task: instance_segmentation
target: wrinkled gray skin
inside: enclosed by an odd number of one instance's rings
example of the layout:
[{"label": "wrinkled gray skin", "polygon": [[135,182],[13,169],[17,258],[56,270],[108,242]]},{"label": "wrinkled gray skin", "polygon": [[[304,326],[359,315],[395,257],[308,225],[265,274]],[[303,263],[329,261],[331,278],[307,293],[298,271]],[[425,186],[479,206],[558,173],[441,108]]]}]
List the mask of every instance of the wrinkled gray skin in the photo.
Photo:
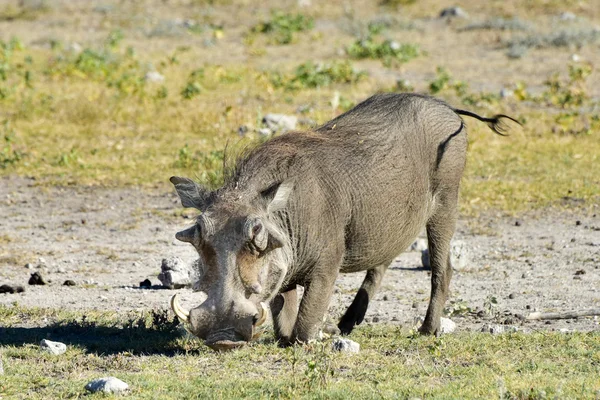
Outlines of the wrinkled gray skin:
[{"label": "wrinkled gray skin", "polygon": [[[194,226],[177,234],[177,238],[193,244],[199,253],[203,270],[198,289],[207,293],[207,301],[190,311],[189,324],[191,331],[215,349],[230,349],[250,341],[256,333],[255,324],[260,314],[258,302],[269,302],[276,336],[282,345],[310,340],[317,332],[327,309],[338,273],[368,271],[354,301],[338,325],[346,335],[361,322],[389,264],[409,245],[426,225],[431,262],[432,282],[430,302],[421,332],[425,334],[439,334],[441,317],[452,273],[449,257],[450,241],[455,230],[459,186],[466,159],[467,133],[459,113],[481,119],[500,135],[503,128],[500,118],[512,118],[500,115],[493,118],[483,118],[469,112],[453,109],[439,100],[413,94],[384,94],[371,97],[354,108],[313,131],[292,133],[274,138],[248,152],[241,158],[220,189],[210,192],[187,178],[171,177],[185,207],[195,207],[202,212]],[[304,294],[298,308],[296,286],[304,286]]]}]

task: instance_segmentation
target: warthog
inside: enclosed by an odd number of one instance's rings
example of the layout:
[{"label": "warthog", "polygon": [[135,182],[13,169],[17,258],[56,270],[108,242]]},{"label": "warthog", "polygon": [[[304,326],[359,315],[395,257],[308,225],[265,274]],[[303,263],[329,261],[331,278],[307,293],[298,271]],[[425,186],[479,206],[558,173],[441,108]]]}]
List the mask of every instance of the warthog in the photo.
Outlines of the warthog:
[{"label": "warthog", "polygon": [[[449,258],[450,242],[455,229],[460,181],[466,161],[467,133],[461,114],[486,122],[499,135],[506,129],[501,119],[516,120],[504,115],[484,118],[470,112],[454,109],[442,101],[417,94],[382,94],[373,96],[347,112],[311,131],[290,133],[270,140],[245,153],[230,172],[221,188],[211,192],[187,178],[171,177],[184,207],[197,208],[202,213],[192,227],[176,234],[176,239],[191,243],[200,254],[201,276],[198,289],[208,296],[201,305],[188,311],[180,307],[176,295],[170,300],[177,317],[187,322],[190,330],[212,348],[221,350],[235,348],[253,339],[266,317],[266,303],[270,304],[275,333],[281,345],[307,341],[314,337],[328,307],[338,273],[367,271],[361,287],[338,326],[345,335],[361,322],[389,264],[409,246],[425,225],[427,231],[431,269],[431,297],[421,333],[439,335],[442,310],[447,299],[452,270]],[[298,308],[297,285],[304,286],[304,294]]]}]

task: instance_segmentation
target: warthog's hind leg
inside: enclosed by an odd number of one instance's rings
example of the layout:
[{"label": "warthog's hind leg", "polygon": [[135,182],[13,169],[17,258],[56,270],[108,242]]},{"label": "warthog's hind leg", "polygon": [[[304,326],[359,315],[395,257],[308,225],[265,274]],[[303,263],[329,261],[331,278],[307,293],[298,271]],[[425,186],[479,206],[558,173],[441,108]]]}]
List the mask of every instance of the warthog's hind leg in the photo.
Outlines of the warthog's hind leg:
[{"label": "warthog's hind leg", "polygon": [[379,287],[388,265],[380,265],[367,271],[365,278],[353,301],[339,322],[338,327],[343,335],[347,335],[351,333],[354,327],[362,322],[368,308],[369,302],[374,296]]},{"label": "warthog's hind leg", "polygon": [[426,317],[420,329],[421,334],[433,334],[437,335],[441,334],[440,329],[440,320],[444,306],[449,294],[449,286],[452,275],[452,268],[450,260],[450,242],[455,230],[456,220],[456,202],[449,202],[453,205],[441,206],[430,219],[427,224],[427,230],[430,262],[431,268],[431,295]]}]

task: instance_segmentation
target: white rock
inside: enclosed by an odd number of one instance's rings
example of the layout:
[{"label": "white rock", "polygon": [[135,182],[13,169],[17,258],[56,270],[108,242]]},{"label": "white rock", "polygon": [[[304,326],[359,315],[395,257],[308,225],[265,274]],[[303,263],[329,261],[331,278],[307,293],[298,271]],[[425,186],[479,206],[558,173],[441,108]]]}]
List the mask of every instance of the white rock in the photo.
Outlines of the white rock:
[{"label": "white rock", "polygon": [[577,17],[574,13],[570,12],[564,12],[559,15],[560,20],[565,21],[572,21],[577,19]]},{"label": "white rock", "polygon": [[0,375],[3,375],[4,373],[3,362],[1,358],[0,359]]},{"label": "white rock", "polygon": [[191,287],[193,282],[197,280],[197,273],[193,267],[186,264],[178,257],[171,257],[162,260],[161,268],[161,272],[158,276],[158,278],[164,286],[173,289],[177,289],[187,287]]},{"label": "white rock", "polygon": [[51,341],[46,339],[43,339],[40,343],[40,348],[50,353],[55,355],[59,355],[65,353],[67,349],[67,347],[64,343]]},{"label": "white rock", "polygon": [[500,94],[501,98],[510,98],[514,96],[514,91],[510,89],[504,88],[500,91]]},{"label": "white rock", "polygon": [[155,82],[157,83],[164,82],[165,78],[163,75],[156,71],[151,71],[146,73],[144,79],[149,82]]},{"label": "white rock", "polygon": [[415,252],[421,252],[427,249],[427,239],[423,238],[417,238],[410,247],[408,251]]},{"label": "white rock", "polygon": [[488,333],[492,334],[493,335],[504,333],[505,329],[502,325],[490,324],[484,324],[481,329],[481,332]]},{"label": "white rock", "polygon": [[83,47],[78,43],[77,42],[73,42],[69,47],[69,51],[75,54],[78,54],[82,52],[83,51]]},{"label": "white rock", "polygon": [[274,133],[276,132],[280,132],[284,133],[295,129],[298,121],[297,117],[292,115],[276,114],[269,113],[271,114],[266,114],[263,118],[262,123],[269,129]]},{"label": "white rock", "polygon": [[441,11],[439,16],[442,17],[449,17],[468,18],[468,13],[466,13],[461,7],[453,6],[455,7],[450,7],[446,8]]},{"label": "white rock", "polygon": [[358,353],[360,350],[360,344],[349,339],[341,338],[336,338],[332,343],[332,350],[341,352],[354,353]]},{"label": "white rock", "polygon": [[455,331],[456,327],[456,323],[451,320],[447,318],[441,318],[440,329],[441,333],[448,334],[452,333]]},{"label": "white rock", "polygon": [[106,377],[90,381],[85,387],[85,389],[93,393],[97,392],[114,393],[120,393],[127,390],[129,388],[128,384],[115,377]]},{"label": "white rock", "polygon": [[571,61],[576,62],[577,62],[581,61],[581,57],[577,54],[572,54],[571,57]]}]

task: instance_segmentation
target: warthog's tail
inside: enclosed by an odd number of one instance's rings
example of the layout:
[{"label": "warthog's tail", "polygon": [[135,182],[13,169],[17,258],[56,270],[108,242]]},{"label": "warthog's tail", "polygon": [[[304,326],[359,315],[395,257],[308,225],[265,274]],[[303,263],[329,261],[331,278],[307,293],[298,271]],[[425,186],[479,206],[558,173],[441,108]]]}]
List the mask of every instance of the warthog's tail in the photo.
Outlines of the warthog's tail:
[{"label": "warthog's tail", "polygon": [[463,115],[475,118],[481,121],[486,123],[495,133],[504,136],[508,136],[504,133],[510,128],[500,119],[504,118],[508,119],[520,125],[522,125],[519,121],[509,116],[502,114],[498,114],[491,118],[482,117],[474,113],[465,110],[453,109],[454,112],[460,115]]}]

